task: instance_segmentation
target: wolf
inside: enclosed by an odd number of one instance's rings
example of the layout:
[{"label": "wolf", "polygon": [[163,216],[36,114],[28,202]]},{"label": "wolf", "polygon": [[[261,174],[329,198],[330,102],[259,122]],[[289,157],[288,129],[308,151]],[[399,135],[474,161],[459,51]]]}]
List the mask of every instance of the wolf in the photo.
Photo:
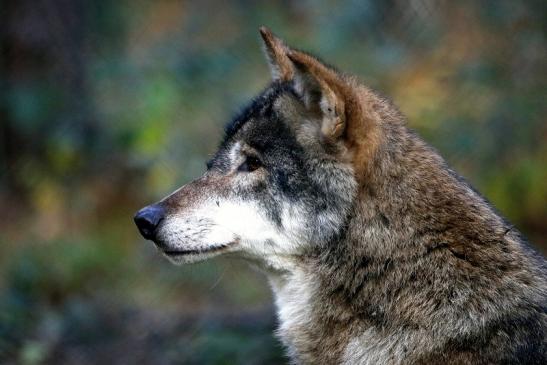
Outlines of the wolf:
[{"label": "wolf", "polygon": [[517,229],[500,216],[489,203],[449,166],[437,152],[406,126],[405,118],[391,103],[352,76],[346,75],[308,53],[290,47],[264,27],[260,29],[273,82],[227,125],[224,138],[202,176],[154,204],[140,210],[134,218],[140,232],[175,263],[191,263],[222,255],[242,257],[265,272],[273,291],[279,324],[276,332],[293,364],[547,364],[547,264],[544,258],[531,249]]}]

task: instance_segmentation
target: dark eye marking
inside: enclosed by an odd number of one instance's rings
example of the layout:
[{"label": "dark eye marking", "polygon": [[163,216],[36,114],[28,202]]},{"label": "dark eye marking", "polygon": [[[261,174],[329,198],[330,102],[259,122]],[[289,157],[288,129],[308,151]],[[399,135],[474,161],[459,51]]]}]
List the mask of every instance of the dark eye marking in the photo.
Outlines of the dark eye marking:
[{"label": "dark eye marking", "polygon": [[212,168],[213,164],[213,160],[210,160],[206,162],[206,169],[209,170]]},{"label": "dark eye marking", "polygon": [[247,156],[244,162],[238,167],[238,171],[243,172],[252,172],[258,169],[263,166],[263,165],[259,158],[258,158],[254,156]]}]

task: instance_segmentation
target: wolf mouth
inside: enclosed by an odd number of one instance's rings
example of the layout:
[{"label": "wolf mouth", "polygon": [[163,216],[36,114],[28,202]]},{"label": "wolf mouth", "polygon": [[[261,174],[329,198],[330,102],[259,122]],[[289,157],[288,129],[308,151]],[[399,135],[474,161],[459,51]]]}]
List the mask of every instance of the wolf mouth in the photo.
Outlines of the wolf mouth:
[{"label": "wolf mouth", "polygon": [[226,244],[219,245],[208,248],[201,249],[181,250],[163,250],[163,253],[169,256],[176,256],[195,255],[204,254],[222,251],[231,247],[237,243],[236,241]]}]

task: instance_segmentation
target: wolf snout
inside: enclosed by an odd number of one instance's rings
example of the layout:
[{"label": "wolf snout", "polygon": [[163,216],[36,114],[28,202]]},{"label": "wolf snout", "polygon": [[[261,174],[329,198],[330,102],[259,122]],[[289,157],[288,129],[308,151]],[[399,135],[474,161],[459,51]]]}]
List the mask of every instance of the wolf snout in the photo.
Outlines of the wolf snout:
[{"label": "wolf snout", "polygon": [[155,204],[146,207],[138,211],[134,217],[135,224],[136,224],[141,234],[144,238],[152,241],[155,237],[156,230],[160,223],[163,219],[165,215],[165,210],[160,206]]}]

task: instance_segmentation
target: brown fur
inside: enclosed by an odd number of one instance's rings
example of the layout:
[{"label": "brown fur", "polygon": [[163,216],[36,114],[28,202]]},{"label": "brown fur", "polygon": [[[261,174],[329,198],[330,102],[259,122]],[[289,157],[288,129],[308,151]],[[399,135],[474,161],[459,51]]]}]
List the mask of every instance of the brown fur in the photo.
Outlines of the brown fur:
[{"label": "brown fur", "polygon": [[341,122],[336,124],[338,132],[331,131],[332,135],[340,136],[344,134],[345,145],[351,156],[352,163],[356,171],[356,176],[365,176],[373,156],[379,144],[381,131],[378,125],[378,112],[386,109],[386,101],[381,99],[367,88],[360,85],[354,80],[327,67],[312,56],[296,50],[290,50],[288,56],[297,67],[304,68],[304,72],[309,72],[322,86],[322,94],[334,94],[336,110],[342,118]]}]

